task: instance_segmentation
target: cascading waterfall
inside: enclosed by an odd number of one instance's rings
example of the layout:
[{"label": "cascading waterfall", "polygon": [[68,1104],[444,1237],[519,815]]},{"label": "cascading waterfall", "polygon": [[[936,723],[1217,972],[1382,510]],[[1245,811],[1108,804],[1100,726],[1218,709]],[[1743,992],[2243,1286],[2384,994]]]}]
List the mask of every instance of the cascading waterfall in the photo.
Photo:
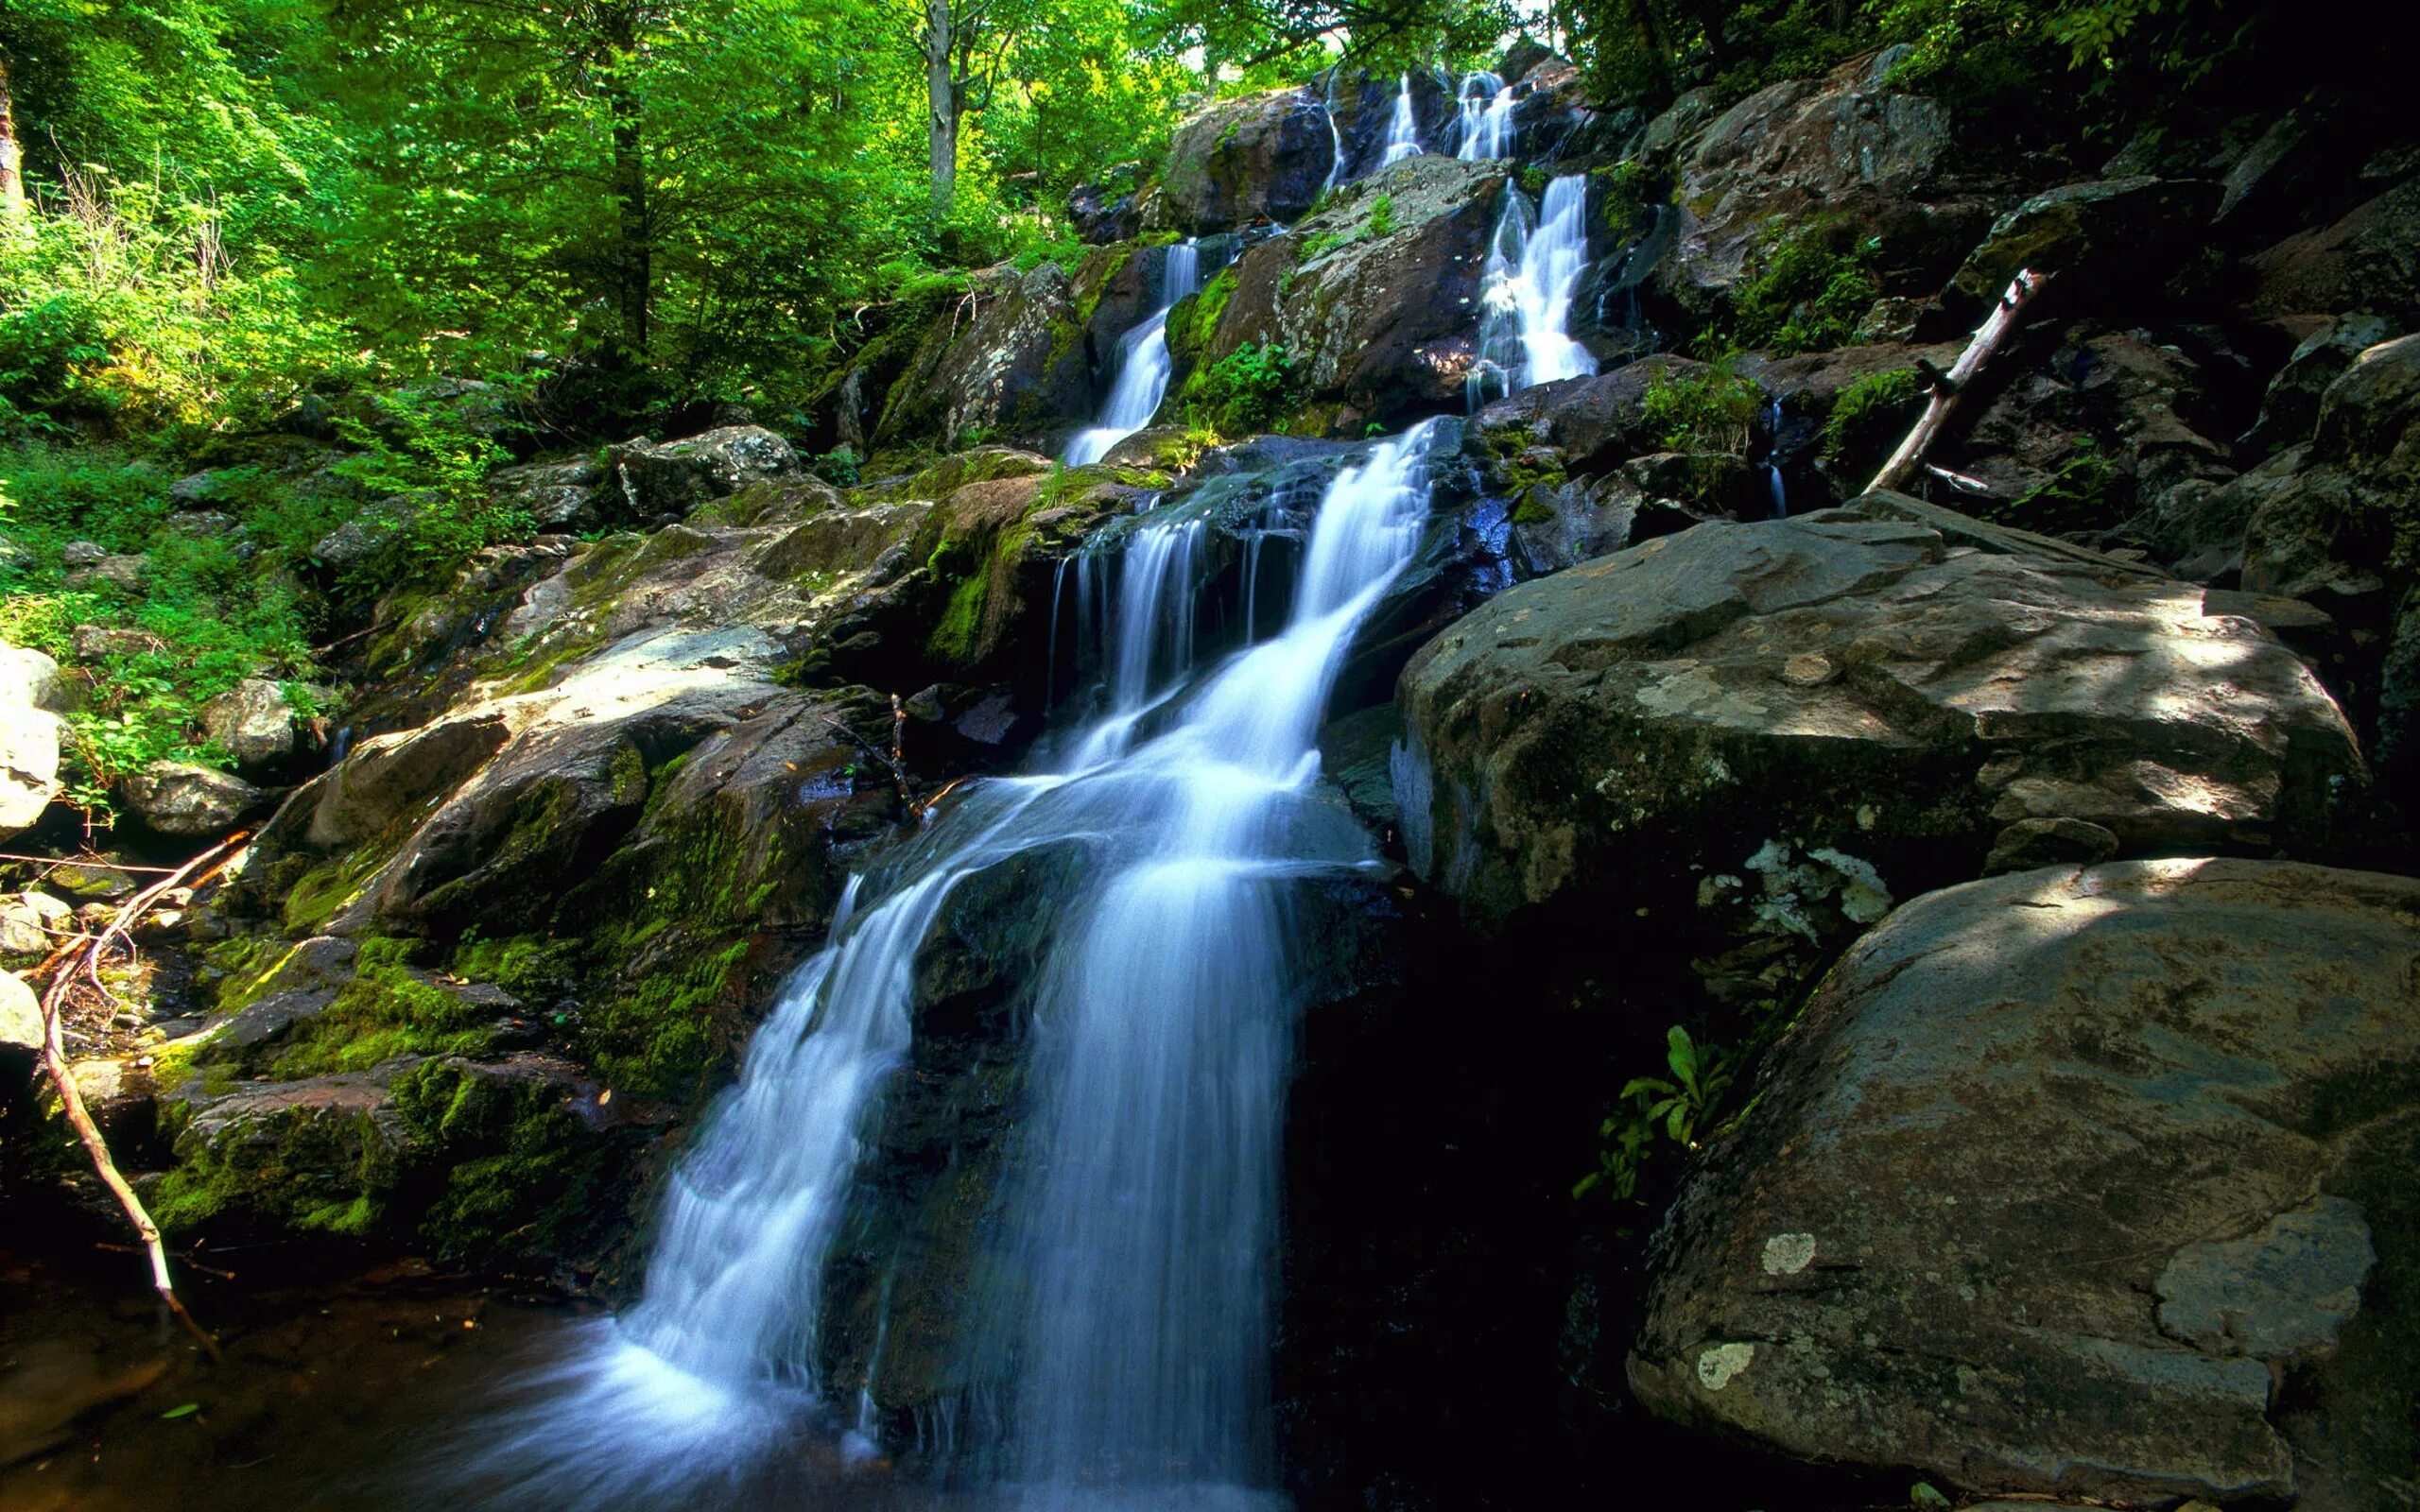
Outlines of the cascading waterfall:
[{"label": "cascading waterfall", "polygon": [[1512,113],[1515,103],[1512,93],[1497,75],[1478,70],[1464,77],[1459,94],[1457,124],[1457,158],[1467,161],[1493,161],[1512,158],[1516,147]]},{"label": "cascading waterfall", "polygon": [[1771,438],[1766,466],[1774,519],[1786,518],[1788,513],[1787,489],[1780,464],[1780,449],[1784,418],[1782,402],[1777,396],[1769,404],[1766,416]]},{"label": "cascading waterfall", "polygon": [[[853,883],[830,945],[793,974],[729,1092],[674,1174],[640,1304],[587,1335],[567,1364],[522,1386],[534,1400],[494,1424],[458,1470],[475,1488],[514,1508],[684,1501],[698,1481],[741,1476],[791,1438],[817,1398],[814,1364],[821,1272],[841,1215],[868,1111],[910,1047],[913,959],[960,880],[1028,850],[1074,844],[1086,852],[1076,894],[1048,900],[1055,934],[1035,989],[1028,1150],[1001,1206],[1003,1294],[990,1312],[1014,1385],[999,1471],[1038,1507],[1244,1505],[1273,1500],[1269,1356],[1280,1127],[1294,1003],[1287,889],[1306,877],[1373,863],[1367,834],[1317,793],[1316,729],[1352,638],[1417,549],[1433,421],[1376,446],[1328,488],[1314,522],[1286,628],[1197,681],[1188,675],[1200,523],[1144,523],[1125,549],[1108,646],[1108,706],[1053,771],[973,784],[859,902]],[[874,1414],[856,1402],[849,1455],[873,1452]]]},{"label": "cascading waterfall", "polygon": [[1118,442],[1149,424],[1164,399],[1173,368],[1165,328],[1174,305],[1197,290],[1199,266],[1199,247],[1191,239],[1167,247],[1162,273],[1159,306],[1150,317],[1120,337],[1116,357],[1116,375],[1098,424],[1079,432],[1068,447],[1063,460],[1072,467],[1097,461]]},{"label": "cascading waterfall", "polygon": [[1409,71],[1401,76],[1380,166],[1390,165],[1405,158],[1421,154],[1424,149],[1419,140]]},{"label": "cascading waterfall", "polygon": [[1479,357],[1466,381],[1471,407],[1538,384],[1596,373],[1597,360],[1565,331],[1574,291],[1587,265],[1584,175],[1566,175],[1549,182],[1541,211],[1533,215],[1529,201],[1516,186],[1509,186],[1483,272]]},{"label": "cascading waterfall", "polygon": [[1329,71],[1322,104],[1322,113],[1331,140],[1332,150],[1331,164],[1323,180],[1321,192],[1322,198],[1337,186],[1345,165],[1345,149],[1335,113],[1335,91],[1340,68],[1332,67]]}]

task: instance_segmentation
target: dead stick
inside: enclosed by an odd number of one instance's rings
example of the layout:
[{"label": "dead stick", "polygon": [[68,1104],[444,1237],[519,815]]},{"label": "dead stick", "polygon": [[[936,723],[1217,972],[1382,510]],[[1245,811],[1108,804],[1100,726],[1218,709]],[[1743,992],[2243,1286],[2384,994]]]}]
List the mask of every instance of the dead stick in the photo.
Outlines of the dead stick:
[{"label": "dead stick", "polygon": [[2047,281],[2047,276],[2021,269],[1949,371],[1934,380],[1925,412],[1863,491],[1870,492],[1901,487],[1915,471],[1973,379],[2015,325],[2019,312]]},{"label": "dead stick", "polygon": [[[78,973],[72,971],[59,972],[44,996],[44,1067],[58,1090],[66,1116],[89,1153],[101,1178],[118,1201],[148,1254],[156,1293],[214,1362],[220,1358],[216,1341],[192,1316],[176,1294],[160,1231],[139,1197],[117,1168],[99,1129],[80,1095],[64,1051],[63,1022],[66,1000]],[[188,875],[232,851],[246,837],[241,833],[195,857],[124,904],[110,926],[93,940],[86,956],[87,970],[97,983],[97,961],[112,936],[128,928],[139,915]]]}]

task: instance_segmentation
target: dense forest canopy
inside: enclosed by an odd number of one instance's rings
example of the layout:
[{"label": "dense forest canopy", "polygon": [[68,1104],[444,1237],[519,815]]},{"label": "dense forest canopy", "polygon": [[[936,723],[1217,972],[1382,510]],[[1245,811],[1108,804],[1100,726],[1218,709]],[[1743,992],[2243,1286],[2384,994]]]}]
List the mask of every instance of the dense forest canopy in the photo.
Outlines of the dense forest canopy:
[{"label": "dense forest canopy", "polygon": [[1048,254],[1067,240],[1066,192],[1122,163],[1148,174],[1179,117],[1209,97],[1299,79],[1330,66],[1481,65],[1524,30],[1579,58],[1608,102],[1711,83],[1726,96],[1892,39],[1918,43],[1914,68],[1956,72],[1970,102],[2019,77],[2072,69],[2089,88],[2073,130],[2125,113],[2120,81],[2153,74],[2163,95],[2249,54],[2259,13],[2216,3],[2163,8],[2153,0],[1561,0],[1543,7],[1495,0],[8,0],[0,9],[8,222],[0,266],[0,428],[22,437],[74,427],[154,435],[266,419],[316,387],[432,372],[506,376],[580,369],[614,379],[594,401],[629,412],[702,400],[792,401],[864,330],[869,310],[955,268]]},{"label": "dense forest canopy", "polygon": [[[192,711],[248,674],[306,679],[361,590],[445,570],[477,548],[531,536],[534,522],[481,487],[499,462],[646,433],[683,435],[740,410],[800,442],[845,480],[861,460],[808,417],[884,337],[962,303],[973,269],[1078,264],[1077,190],[1129,195],[1160,173],[1177,123],[1221,98],[1305,83],[1332,102],[1340,79],[1500,67],[1517,47],[1571,58],[1597,110],[1640,121],[1690,90],[1710,109],[1888,43],[1909,44],[1897,71],[1962,113],[1970,161],[2019,155],[2093,172],[2121,145],[2228,129],[2308,94],[2333,32],[2288,26],[2279,7],[2204,0],[0,0],[0,512],[15,548],[0,556],[0,637],[65,656],[78,625],[137,630],[100,650],[103,693],[73,720],[78,800],[101,811],[112,781],[159,756],[197,757]],[[412,500],[412,527],[341,568],[313,552],[370,498]],[[208,468],[245,543],[168,532],[171,479]],[[75,541],[151,557],[144,593],[63,576],[59,553]],[[303,484],[281,472],[280,437],[346,449]],[[2360,67],[2336,60],[2328,89],[2357,98]]]}]

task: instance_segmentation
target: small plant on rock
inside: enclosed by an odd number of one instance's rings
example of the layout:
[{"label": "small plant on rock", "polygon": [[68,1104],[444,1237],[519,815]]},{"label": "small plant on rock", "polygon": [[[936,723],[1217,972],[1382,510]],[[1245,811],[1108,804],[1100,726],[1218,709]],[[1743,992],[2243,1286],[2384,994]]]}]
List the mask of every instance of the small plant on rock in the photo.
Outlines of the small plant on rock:
[{"label": "small plant on rock", "polygon": [[1734,372],[1726,361],[1685,371],[1660,370],[1651,377],[1642,398],[1642,414],[1654,443],[1668,452],[1744,454],[1762,395],[1756,385]]}]

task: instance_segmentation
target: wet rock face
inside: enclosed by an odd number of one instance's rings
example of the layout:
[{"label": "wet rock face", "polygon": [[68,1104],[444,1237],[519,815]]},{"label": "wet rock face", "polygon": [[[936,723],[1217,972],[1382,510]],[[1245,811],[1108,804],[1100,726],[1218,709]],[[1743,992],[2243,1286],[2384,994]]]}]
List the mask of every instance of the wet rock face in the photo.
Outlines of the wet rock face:
[{"label": "wet rock face", "polygon": [[1145,229],[1201,234],[1235,229],[1261,220],[1293,223],[1312,206],[1326,180],[1335,153],[1321,100],[1305,89],[1288,89],[1222,102],[1179,125],[1169,146],[1169,164],[1159,194],[1151,198],[1144,216]]},{"label": "wet rock face", "polygon": [[2070,820],[2105,832],[2127,855],[2211,846],[2308,851],[2328,844],[2335,798],[2363,776],[2344,718],[2303,663],[2249,620],[2204,614],[2202,592],[2046,539],[1987,526],[1893,495],[1873,495],[1857,508],[1756,524],[1708,524],[1512,589],[1451,627],[1415,657],[1399,687],[1411,742],[1395,774],[1412,866],[1483,919],[1548,904],[1644,919],[1661,940],[1737,929],[1810,947],[1918,890],[1977,874],[1995,839],[2026,821]]},{"label": "wet rock face", "polygon": [[1910,1467],[1966,1489],[2111,1498],[2292,1499],[2307,1506],[2367,1508],[2411,1462],[2412,1314],[2390,1305],[2420,1274],[2407,1165],[2420,1143],[2420,883],[2273,862],[2170,859],[2030,871],[1936,892],[1902,908],[1843,958],[1775,1054],[1752,1114],[1685,1188],[1663,1239],[1667,1253],[1629,1373],[1640,1399],[1660,1415],[1718,1427],[1800,1457]]}]

